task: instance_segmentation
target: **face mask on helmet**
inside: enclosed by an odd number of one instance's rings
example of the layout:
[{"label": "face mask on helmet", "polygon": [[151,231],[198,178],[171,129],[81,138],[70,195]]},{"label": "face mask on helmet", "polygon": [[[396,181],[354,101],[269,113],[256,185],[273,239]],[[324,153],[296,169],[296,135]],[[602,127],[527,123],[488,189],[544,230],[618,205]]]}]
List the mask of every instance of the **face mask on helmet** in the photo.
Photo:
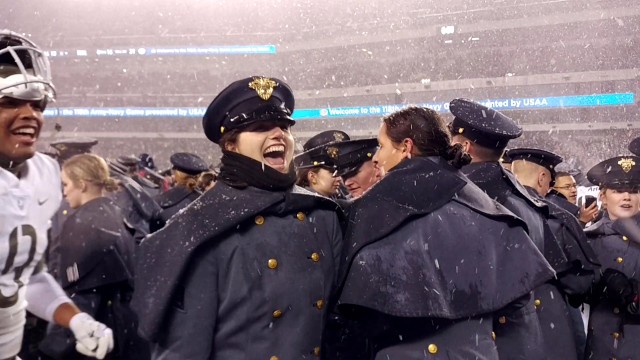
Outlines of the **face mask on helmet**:
[{"label": "face mask on helmet", "polygon": [[41,101],[45,103],[55,98],[55,89],[52,83],[50,67],[47,57],[33,42],[18,34],[7,30],[0,30],[0,97],[8,97],[21,100],[30,101]]}]

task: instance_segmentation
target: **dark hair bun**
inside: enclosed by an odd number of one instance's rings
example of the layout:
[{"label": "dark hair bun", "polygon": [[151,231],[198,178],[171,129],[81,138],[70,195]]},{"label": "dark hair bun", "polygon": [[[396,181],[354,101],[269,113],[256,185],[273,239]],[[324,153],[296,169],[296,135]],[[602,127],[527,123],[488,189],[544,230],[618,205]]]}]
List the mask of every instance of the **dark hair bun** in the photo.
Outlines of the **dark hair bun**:
[{"label": "dark hair bun", "polygon": [[464,149],[462,144],[457,143],[449,146],[442,155],[442,157],[449,161],[451,165],[458,169],[459,169],[468,164],[471,163],[472,158]]}]

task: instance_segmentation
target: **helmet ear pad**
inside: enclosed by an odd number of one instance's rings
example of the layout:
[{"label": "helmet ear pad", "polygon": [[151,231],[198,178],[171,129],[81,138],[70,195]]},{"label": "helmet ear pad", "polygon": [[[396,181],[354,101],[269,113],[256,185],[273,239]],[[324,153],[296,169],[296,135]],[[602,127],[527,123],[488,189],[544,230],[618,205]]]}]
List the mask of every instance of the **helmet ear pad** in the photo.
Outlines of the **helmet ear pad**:
[{"label": "helmet ear pad", "polygon": [[0,30],[0,97],[10,97],[30,101],[53,100],[55,97],[55,88],[52,83],[50,65],[46,54],[32,41],[17,33],[6,30]]}]

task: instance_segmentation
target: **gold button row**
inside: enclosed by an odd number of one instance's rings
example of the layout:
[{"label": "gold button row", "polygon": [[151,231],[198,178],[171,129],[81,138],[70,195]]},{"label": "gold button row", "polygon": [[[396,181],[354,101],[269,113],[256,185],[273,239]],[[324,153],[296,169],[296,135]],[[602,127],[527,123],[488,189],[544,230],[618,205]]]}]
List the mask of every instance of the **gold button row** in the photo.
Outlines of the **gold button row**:
[{"label": "gold button row", "polygon": [[[265,219],[263,216],[259,215],[257,216],[256,216],[254,220],[255,224],[259,225],[263,225],[265,221]],[[296,217],[299,221],[303,221],[306,219],[306,215],[302,212],[298,212],[296,215]]]},{"label": "gold button row", "polygon": [[[273,258],[268,260],[267,265],[269,269],[276,269],[278,266],[278,260]],[[314,262],[318,262],[320,260],[320,256],[319,254],[314,252],[314,253],[311,254],[309,258],[310,259]]]}]

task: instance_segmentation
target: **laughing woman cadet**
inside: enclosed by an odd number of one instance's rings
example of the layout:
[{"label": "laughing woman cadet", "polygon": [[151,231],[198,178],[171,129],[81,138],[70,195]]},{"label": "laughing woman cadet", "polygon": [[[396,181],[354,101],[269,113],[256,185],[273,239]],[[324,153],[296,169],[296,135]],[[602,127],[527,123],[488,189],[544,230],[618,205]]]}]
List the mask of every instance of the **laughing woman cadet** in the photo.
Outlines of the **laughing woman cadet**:
[{"label": "laughing woman cadet", "polygon": [[208,107],[203,119],[204,134],[222,149],[221,166],[217,184],[179,214],[162,230],[146,239],[141,245],[138,282],[142,288],[133,301],[141,313],[141,333],[154,343],[153,358],[158,359],[271,359],[307,359],[319,355],[327,299],[334,283],[341,238],[335,202],[295,186],[295,170],[292,164],[294,142],[291,132],[294,99],[290,87],[280,80],[263,77],[253,77],[232,83],[219,94]]}]

